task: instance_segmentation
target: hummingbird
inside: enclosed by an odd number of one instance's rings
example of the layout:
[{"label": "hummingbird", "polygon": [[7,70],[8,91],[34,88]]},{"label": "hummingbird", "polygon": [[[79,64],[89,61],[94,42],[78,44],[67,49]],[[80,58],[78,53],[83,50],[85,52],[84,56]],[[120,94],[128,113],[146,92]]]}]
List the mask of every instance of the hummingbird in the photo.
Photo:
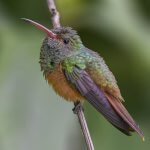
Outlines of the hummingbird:
[{"label": "hummingbird", "polygon": [[114,76],[110,70],[101,56],[96,52],[85,47],[81,39],[76,30],[75,30],[70,27],[62,27],[51,29],[49,29],[38,23],[26,18],[21,18],[30,23],[47,34],[43,42],[40,53],[40,60],[39,62],[45,78],[52,87],[57,94],[67,100],[75,103],[79,103],[83,104],[84,101],[87,101],[99,112],[115,127],[123,133],[127,135],[131,135],[131,132],[137,132],[140,137],[144,140],[144,134],[123,105],[124,100],[122,96],[116,80]]}]

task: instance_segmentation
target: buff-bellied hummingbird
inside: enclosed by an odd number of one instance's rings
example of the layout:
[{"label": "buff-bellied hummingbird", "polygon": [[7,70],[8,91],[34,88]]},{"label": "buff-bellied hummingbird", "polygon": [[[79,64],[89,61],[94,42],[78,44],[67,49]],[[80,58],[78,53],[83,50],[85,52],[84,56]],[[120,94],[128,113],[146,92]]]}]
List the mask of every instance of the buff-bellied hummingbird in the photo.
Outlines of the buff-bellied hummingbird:
[{"label": "buff-bellied hummingbird", "polygon": [[52,86],[56,93],[68,101],[77,102],[82,102],[87,101],[99,112],[115,127],[125,134],[130,136],[130,132],[137,132],[142,138],[144,141],[144,137],[143,133],[133,119],[126,109],[122,104],[124,100],[121,94],[115,78],[114,76],[105,63],[102,57],[98,53],[91,50],[85,47],[76,31],[69,27],[61,27],[53,29],[49,29],[31,20],[23,18],[25,21],[29,22],[35,26],[39,29],[45,32],[47,35],[43,42],[41,49],[40,56],[40,61],[41,69],[48,83]]}]

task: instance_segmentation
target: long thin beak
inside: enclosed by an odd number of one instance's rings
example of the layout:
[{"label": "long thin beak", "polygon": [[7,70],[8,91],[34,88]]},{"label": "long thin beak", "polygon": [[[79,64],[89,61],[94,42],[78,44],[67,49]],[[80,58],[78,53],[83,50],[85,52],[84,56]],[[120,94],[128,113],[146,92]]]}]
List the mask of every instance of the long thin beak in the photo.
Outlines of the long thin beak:
[{"label": "long thin beak", "polygon": [[55,39],[57,35],[47,28],[40,24],[36,22],[29,19],[24,18],[20,18],[23,19],[25,21],[30,23],[39,29],[46,33],[49,37],[54,39],[54,37]]}]

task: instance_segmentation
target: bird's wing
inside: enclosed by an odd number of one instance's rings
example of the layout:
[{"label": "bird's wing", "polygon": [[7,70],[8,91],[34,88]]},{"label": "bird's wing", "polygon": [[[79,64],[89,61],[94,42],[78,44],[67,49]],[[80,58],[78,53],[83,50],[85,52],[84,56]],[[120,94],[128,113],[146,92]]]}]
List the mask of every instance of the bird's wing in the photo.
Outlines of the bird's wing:
[{"label": "bird's wing", "polygon": [[87,99],[89,103],[97,109],[97,111],[98,111],[103,114],[103,115],[108,121],[125,134],[130,135],[130,131],[136,131],[139,135],[143,137],[143,135],[139,128],[135,123],[131,117],[121,103],[118,103],[112,99],[111,96],[107,95],[97,86],[93,80],[85,70],[78,67],[79,66],[74,66],[72,71],[63,70],[68,81],[72,83],[77,89],[81,94],[81,95]]},{"label": "bird's wing", "polygon": [[92,62],[91,62],[87,64],[89,66],[86,69],[86,70],[91,77],[94,81],[103,91],[107,92],[113,96],[119,101],[124,101],[123,97],[121,95],[120,90],[117,84],[117,82],[113,74],[108,67],[103,59],[98,53],[91,50],[87,48],[86,49],[90,54],[91,57],[92,55]]}]

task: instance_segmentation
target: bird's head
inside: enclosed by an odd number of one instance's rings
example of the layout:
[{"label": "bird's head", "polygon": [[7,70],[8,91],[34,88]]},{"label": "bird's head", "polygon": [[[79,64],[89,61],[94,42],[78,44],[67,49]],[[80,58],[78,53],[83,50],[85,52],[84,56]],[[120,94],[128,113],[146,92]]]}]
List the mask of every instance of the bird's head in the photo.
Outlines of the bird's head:
[{"label": "bird's head", "polygon": [[75,54],[79,52],[83,46],[82,42],[76,31],[69,27],[61,27],[53,29],[49,29],[40,24],[28,19],[23,18],[23,20],[24,20],[30,23],[47,34],[47,35],[43,42],[41,49],[40,58],[40,62],[42,69],[43,70],[55,69],[53,68],[67,57]]}]

